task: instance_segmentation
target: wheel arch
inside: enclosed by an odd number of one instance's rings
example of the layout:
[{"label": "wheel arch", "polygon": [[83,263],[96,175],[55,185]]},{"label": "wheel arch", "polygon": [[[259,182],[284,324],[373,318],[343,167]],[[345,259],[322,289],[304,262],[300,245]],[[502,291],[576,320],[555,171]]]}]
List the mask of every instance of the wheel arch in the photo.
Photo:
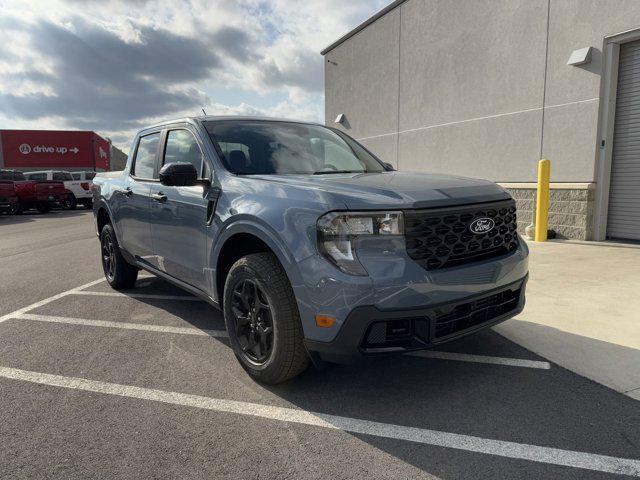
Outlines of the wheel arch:
[{"label": "wheel arch", "polygon": [[115,232],[117,241],[121,246],[120,240],[121,236],[119,232],[112,212],[108,204],[104,200],[100,200],[97,205],[94,205],[95,218],[96,230],[98,237],[102,229],[107,223],[111,224]]},{"label": "wheel arch", "polygon": [[269,252],[274,254],[282,266],[292,286],[298,277],[295,267],[295,262],[291,253],[278,239],[276,232],[272,232],[267,226],[248,221],[242,221],[229,226],[218,238],[210,263],[214,268],[213,279],[213,293],[217,302],[222,308],[224,286],[227,275],[232,265],[239,259],[249,254],[263,252]]}]

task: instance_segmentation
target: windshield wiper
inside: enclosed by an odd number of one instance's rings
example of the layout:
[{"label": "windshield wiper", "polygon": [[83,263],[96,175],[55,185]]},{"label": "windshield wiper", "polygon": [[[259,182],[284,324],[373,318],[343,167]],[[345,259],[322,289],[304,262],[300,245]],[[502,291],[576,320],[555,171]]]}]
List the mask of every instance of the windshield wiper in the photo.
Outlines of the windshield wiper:
[{"label": "windshield wiper", "polygon": [[336,174],[355,173],[366,173],[366,171],[362,171],[344,170],[321,170],[323,171],[319,171],[313,172],[313,175]]}]

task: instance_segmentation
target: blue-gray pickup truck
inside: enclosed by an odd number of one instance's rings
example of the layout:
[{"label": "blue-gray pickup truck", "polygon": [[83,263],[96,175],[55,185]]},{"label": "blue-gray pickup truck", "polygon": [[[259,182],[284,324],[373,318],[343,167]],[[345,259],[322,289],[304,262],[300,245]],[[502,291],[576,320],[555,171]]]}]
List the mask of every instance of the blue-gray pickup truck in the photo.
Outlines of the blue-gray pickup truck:
[{"label": "blue-gray pickup truck", "polygon": [[133,288],[140,269],[151,272],[222,309],[232,349],[242,365],[254,379],[267,383],[283,382],[302,372],[311,361],[339,362],[361,357],[428,349],[508,319],[523,310],[528,272],[528,248],[517,233],[515,202],[503,188],[489,181],[442,175],[397,172],[343,132],[317,124],[264,118],[204,116],[162,123],[142,130],[135,137],[125,171],[98,174],[94,180],[94,211],[105,277],[113,289]]}]

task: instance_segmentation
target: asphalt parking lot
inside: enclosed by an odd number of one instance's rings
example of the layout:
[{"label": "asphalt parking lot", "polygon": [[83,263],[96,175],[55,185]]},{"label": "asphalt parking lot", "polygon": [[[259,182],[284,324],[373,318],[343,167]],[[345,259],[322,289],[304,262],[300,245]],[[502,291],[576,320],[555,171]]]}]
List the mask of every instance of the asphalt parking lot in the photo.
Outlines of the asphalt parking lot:
[{"label": "asphalt parking lot", "polygon": [[214,308],[148,274],[139,280],[135,288],[121,295],[103,283],[90,211],[79,211],[0,218],[0,478],[462,478],[563,478],[567,479],[640,477],[640,403],[555,365],[489,330],[425,355],[377,359],[364,365],[332,366],[320,371],[311,369],[290,383],[269,388],[252,382],[238,364],[226,342],[222,317]]}]

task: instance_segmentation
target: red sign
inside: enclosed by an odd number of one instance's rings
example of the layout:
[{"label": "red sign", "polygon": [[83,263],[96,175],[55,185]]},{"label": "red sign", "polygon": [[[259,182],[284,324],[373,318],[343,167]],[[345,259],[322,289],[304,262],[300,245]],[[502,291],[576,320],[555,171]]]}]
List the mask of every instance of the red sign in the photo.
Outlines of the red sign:
[{"label": "red sign", "polygon": [[1,168],[22,168],[63,169],[68,168],[94,170],[109,170],[110,150],[108,141],[91,131],[0,130],[0,140],[2,144],[2,155],[0,163]]}]

